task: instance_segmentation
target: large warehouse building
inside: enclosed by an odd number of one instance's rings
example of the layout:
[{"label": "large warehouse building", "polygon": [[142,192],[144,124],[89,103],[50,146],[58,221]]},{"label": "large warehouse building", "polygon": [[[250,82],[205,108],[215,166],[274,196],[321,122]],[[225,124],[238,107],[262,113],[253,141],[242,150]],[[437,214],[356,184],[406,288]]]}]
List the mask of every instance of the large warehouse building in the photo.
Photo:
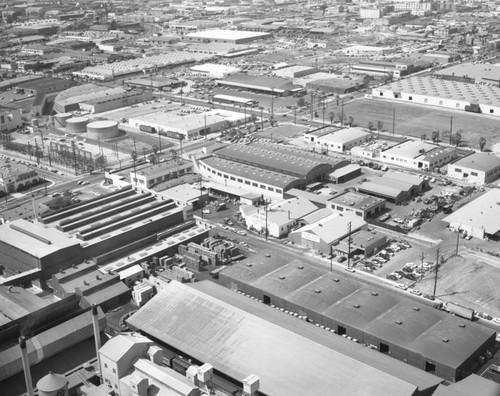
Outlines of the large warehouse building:
[{"label": "large warehouse building", "polygon": [[402,363],[293,317],[207,281],[195,283],[189,286],[173,281],[127,321],[129,326],[198,361],[211,364],[215,371],[240,384],[249,374],[259,377],[258,394],[272,396],[304,396],[314,391],[315,395],[339,394],[354,395],[386,396],[390,394],[419,396],[430,395],[442,380],[435,376]]},{"label": "large warehouse building", "polygon": [[393,83],[379,87],[373,88],[371,96],[375,99],[387,99],[447,108],[466,111],[470,111],[487,114],[494,116],[500,116],[500,87],[453,81],[438,78],[426,77],[411,77],[411,78],[399,80]]},{"label": "large warehouse building", "polygon": [[198,163],[198,171],[206,178],[227,186],[239,188],[255,194],[278,198],[284,198],[284,192],[292,188],[303,188],[309,183],[325,179],[332,171],[348,164],[348,162],[290,147],[276,144],[272,145],[259,143],[255,143],[248,145],[235,145],[227,146],[214,152],[214,156],[202,159]]},{"label": "large warehouse building", "polygon": [[221,30],[216,29],[210,30],[187,34],[183,37],[186,41],[197,42],[202,42],[206,43],[211,42],[220,43],[243,44],[273,37],[271,33],[230,30]]},{"label": "large warehouse building", "polygon": [[266,304],[272,305],[307,318],[314,323],[334,331],[340,335],[351,337],[361,344],[366,344],[383,354],[405,362],[424,371],[429,372],[450,381],[457,381],[474,372],[482,364],[479,358],[494,347],[496,334],[493,330],[425,305],[395,292],[363,283],[359,281],[307,265],[299,260],[288,264],[273,264],[268,261],[249,264],[244,262],[232,266],[219,274],[220,283],[231,289],[254,297]]}]

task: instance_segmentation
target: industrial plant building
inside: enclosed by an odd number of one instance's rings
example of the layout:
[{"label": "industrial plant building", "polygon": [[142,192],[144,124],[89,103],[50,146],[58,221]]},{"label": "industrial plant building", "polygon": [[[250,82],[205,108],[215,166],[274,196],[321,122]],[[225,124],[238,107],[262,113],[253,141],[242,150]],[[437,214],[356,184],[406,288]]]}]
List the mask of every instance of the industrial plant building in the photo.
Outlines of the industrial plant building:
[{"label": "industrial plant building", "polygon": [[185,114],[182,112],[175,114],[169,112],[159,111],[129,118],[129,125],[139,129],[142,127],[150,128],[154,128],[158,131],[168,134],[177,134],[187,140],[217,132],[227,127],[227,123],[235,124],[245,122],[247,119],[246,115],[236,112],[220,109],[213,109],[203,112],[197,112],[189,114]]},{"label": "industrial plant building", "polygon": [[197,164],[198,171],[207,179],[215,181],[222,185],[237,188],[248,192],[280,199],[284,198],[284,192],[293,188],[304,188],[309,183],[326,179],[329,173],[348,164],[348,162],[294,148],[276,144],[272,145],[257,143],[247,145],[231,145],[213,152],[213,156],[201,159]]},{"label": "industrial plant building", "polygon": [[[283,395],[305,396],[313,389],[315,394],[329,394],[339,392],[356,395],[369,391],[371,396],[386,396],[392,393],[415,396],[430,395],[442,380],[435,376],[374,351],[292,316],[271,308],[268,302],[261,304],[234,291],[240,288],[236,279],[232,291],[207,281],[199,282],[189,286],[173,281],[136,313],[126,320],[130,327],[138,330],[146,336],[152,337],[168,348],[172,348],[199,364],[208,363],[229,381],[241,384],[251,375],[258,377],[259,394],[278,396]],[[311,281],[311,277],[305,276],[294,279],[299,283]],[[255,267],[244,267],[251,271]],[[273,358],[269,358],[271,350]]]},{"label": "industrial plant building", "polygon": [[0,258],[5,268],[6,284],[23,284],[28,280],[39,279],[42,286],[53,275],[87,259],[94,259],[101,263],[109,259],[110,252],[115,256],[129,254],[131,249],[136,250],[149,243],[144,238],[156,238],[157,234],[176,227],[192,218],[192,210],[191,206],[179,207],[170,199],[156,197],[150,192],[138,193],[129,187],[60,210],[39,216],[38,221],[34,223],[20,219],[0,226]]},{"label": "industrial plant building", "polygon": [[482,365],[480,357],[493,347],[496,334],[494,330],[457,317],[419,302],[396,292],[363,283],[347,276],[343,276],[296,261],[288,264],[271,264],[265,261],[248,263],[243,262],[226,269],[219,274],[220,283],[234,291],[249,295],[268,305],[290,312],[341,336],[352,338],[358,343],[367,345],[382,355],[386,355],[406,363],[405,371],[413,366],[447,380],[454,382],[466,377]]},{"label": "industrial plant building", "polygon": [[499,178],[500,178],[500,158],[491,153],[474,153],[456,161],[456,162],[447,165],[447,175],[455,179],[477,184],[481,185],[493,182]]},{"label": "industrial plant building", "polygon": [[300,85],[293,84],[290,79],[261,75],[256,76],[245,74],[240,74],[236,73],[216,82],[218,86],[244,90],[252,92],[268,94],[275,96],[288,96],[303,89]]},{"label": "industrial plant building", "polygon": [[477,84],[453,81],[440,78],[426,77],[412,77],[407,79],[403,79],[393,83],[372,89],[372,97],[375,99],[386,99],[448,108],[457,110],[468,111],[487,114],[494,116],[500,116],[500,88],[496,86],[489,86],[481,84]]},{"label": "industrial plant building", "polygon": [[395,171],[391,171],[371,181],[366,181],[360,184],[357,188],[359,192],[382,198],[390,202],[398,204],[418,195],[429,189],[429,184],[428,180],[409,174]]}]

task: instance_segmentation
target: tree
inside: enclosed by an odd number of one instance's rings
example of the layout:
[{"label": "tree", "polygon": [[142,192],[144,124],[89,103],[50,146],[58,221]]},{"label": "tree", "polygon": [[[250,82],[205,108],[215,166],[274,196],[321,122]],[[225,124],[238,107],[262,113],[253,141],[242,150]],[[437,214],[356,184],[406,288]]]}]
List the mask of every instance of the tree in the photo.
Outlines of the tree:
[{"label": "tree", "polygon": [[[152,152],[155,158],[156,157],[157,159],[159,163],[159,147],[157,145],[153,145],[152,148]],[[156,163],[156,162],[153,158],[153,161],[150,162]]]},{"label": "tree", "polygon": [[439,141],[439,133],[440,135],[439,131],[433,131],[431,136],[432,140],[434,143],[438,143]]},{"label": "tree", "polygon": [[482,152],[486,144],[486,139],[484,137],[480,137],[479,141],[479,145],[481,152]]},{"label": "tree", "polygon": [[374,125],[372,121],[369,121],[368,123],[368,127],[369,131],[372,131],[374,129]]},{"label": "tree", "polygon": [[297,104],[298,107],[304,107],[308,104],[307,103],[303,97],[302,97],[298,99]]},{"label": "tree", "polygon": [[335,117],[335,114],[332,110],[330,113],[329,111],[329,118],[332,125]]},{"label": "tree", "polygon": [[106,158],[102,155],[97,155],[94,160],[95,166],[99,168],[104,169],[106,162]]},{"label": "tree", "polygon": [[354,122],[354,118],[353,116],[349,116],[348,118],[348,122],[347,123],[350,128],[352,126]]},{"label": "tree", "polygon": [[424,141],[426,140],[427,136],[425,133],[421,135],[421,140]]},{"label": "tree", "polygon": [[94,170],[94,166],[92,164],[88,164],[87,166],[87,170],[89,174],[93,174],[92,173]]},{"label": "tree", "polygon": [[456,132],[455,133],[452,140],[454,145],[457,147],[459,146],[462,140],[462,137],[461,130],[460,130]]},{"label": "tree", "polygon": [[378,121],[377,124],[377,130],[380,131],[383,129],[384,123],[382,121]]}]

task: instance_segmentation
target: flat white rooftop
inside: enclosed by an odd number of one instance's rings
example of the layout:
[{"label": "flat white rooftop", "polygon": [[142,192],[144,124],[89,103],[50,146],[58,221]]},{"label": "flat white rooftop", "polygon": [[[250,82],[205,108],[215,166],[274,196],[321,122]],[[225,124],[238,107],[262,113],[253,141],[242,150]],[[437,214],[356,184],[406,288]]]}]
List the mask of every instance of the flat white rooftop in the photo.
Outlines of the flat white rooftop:
[{"label": "flat white rooftop", "polygon": [[209,30],[200,32],[191,33],[186,35],[185,37],[205,38],[209,39],[218,40],[237,40],[254,38],[265,37],[269,36],[269,33],[257,32],[244,31],[232,30],[222,30],[217,29],[213,30]]}]

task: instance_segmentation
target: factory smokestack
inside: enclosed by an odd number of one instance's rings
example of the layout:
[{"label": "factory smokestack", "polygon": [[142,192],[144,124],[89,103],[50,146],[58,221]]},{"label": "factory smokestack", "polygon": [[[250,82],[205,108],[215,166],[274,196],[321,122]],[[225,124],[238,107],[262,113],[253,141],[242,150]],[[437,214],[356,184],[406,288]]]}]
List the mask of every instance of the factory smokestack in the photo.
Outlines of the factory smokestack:
[{"label": "factory smokestack", "polygon": [[30,367],[27,350],[26,349],[26,340],[24,336],[23,336],[19,338],[19,345],[21,350],[22,358],[22,363],[24,372],[25,380],[27,391],[28,396],[34,396],[31,373],[30,372]]},{"label": "factory smokestack", "polygon": [[99,372],[101,372],[101,364],[99,354],[99,350],[101,347],[100,331],[98,317],[98,306],[94,304],[93,304],[91,308],[92,312],[92,318],[94,335],[96,352],[97,362]]}]

